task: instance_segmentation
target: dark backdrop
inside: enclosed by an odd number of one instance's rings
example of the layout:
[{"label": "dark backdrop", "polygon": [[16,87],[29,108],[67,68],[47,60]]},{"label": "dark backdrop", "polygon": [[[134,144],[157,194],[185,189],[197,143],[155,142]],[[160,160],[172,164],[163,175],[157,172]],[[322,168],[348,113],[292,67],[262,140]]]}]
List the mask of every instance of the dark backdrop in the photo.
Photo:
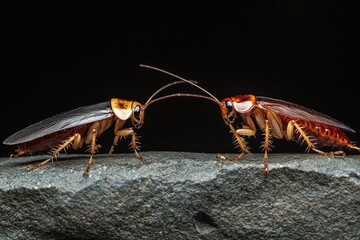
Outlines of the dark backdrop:
[{"label": "dark backdrop", "polygon": [[[1,116],[2,120],[1,139],[33,123],[58,113],[84,105],[98,103],[115,97],[145,102],[150,95],[161,86],[175,80],[169,76],[139,67],[141,63],[159,67],[189,79],[193,79],[220,99],[229,96],[248,93],[291,101],[314,109],[337,119],[347,124],[359,133],[348,133],[352,140],[360,143],[359,104],[359,89],[356,85],[359,81],[359,65],[358,8],[349,1],[259,1],[239,2],[235,5],[208,3],[198,6],[172,2],[168,5],[157,6],[135,2],[126,4],[57,2],[41,3],[21,3],[2,1],[1,6],[2,23],[1,80]],[[138,132],[141,137],[141,151],[165,150],[169,151],[220,152],[235,152],[229,130],[220,117],[219,110],[215,104],[206,100],[189,98],[173,98],[153,105],[147,109],[145,124]],[[274,152],[304,152],[305,147],[292,142],[274,140]],[[107,152],[112,140],[112,130],[98,139],[103,146],[102,151]],[[200,92],[188,85],[174,87],[167,92]],[[249,140],[253,151],[258,151],[263,138],[259,135]],[[121,140],[115,152],[127,152],[129,140]],[[8,156],[16,147],[2,145],[1,156]]]}]

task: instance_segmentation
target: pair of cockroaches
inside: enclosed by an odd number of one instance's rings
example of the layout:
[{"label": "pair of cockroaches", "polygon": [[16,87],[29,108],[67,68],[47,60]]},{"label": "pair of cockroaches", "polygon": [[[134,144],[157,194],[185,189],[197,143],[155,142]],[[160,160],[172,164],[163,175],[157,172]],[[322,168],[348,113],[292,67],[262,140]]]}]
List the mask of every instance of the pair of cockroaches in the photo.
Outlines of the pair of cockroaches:
[{"label": "pair of cockroaches", "polygon": [[[130,118],[134,127],[139,128],[143,125],[145,110],[150,104],[167,98],[180,96],[202,98],[213,101],[219,105],[222,118],[229,127],[234,137],[234,141],[241,151],[237,157],[226,157],[218,154],[217,159],[234,161],[238,160],[245,154],[250,153],[244,137],[256,136],[257,127],[264,133],[264,140],[262,146],[264,153],[264,173],[269,173],[268,160],[268,152],[271,146],[272,138],[291,140],[299,142],[306,142],[308,151],[312,150],[324,156],[345,155],[343,148],[360,150],[343,131],[356,132],[351,128],[343,123],[328,116],[300,105],[285,101],[271,98],[251,95],[239,95],[225,98],[221,101],[196,83],[161,69],[146,65],[139,66],[159,71],[181,80],[173,82],[162,87],[153,94],[143,106],[140,102],[114,98],[109,101],[82,107],[56,115],[22,129],[5,139],[3,143],[9,145],[19,145],[19,147],[11,157],[16,157],[27,154],[33,154],[49,150],[51,157],[36,165],[32,163],[28,168],[38,168],[53,160],[61,151],[71,146],[74,150],[80,148],[85,144],[89,146],[90,158],[83,175],[87,177],[95,153],[99,147],[96,143],[96,139],[115,122],[114,131],[115,136],[109,154],[111,154],[119,139],[131,135],[131,146],[137,159],[143,160],[138,151],[138,140],[134,128],[123,128],[126,121]],[[171,94],[153,99],[157,94],[166,88],[179,83],[188,83],[202,90],[207,96],[195,94],[181,93]],[[232,125],[239,114],[242,120],[242,127],[237,129]],[[323,147],[329,147],[337,150],[326,152],[319,149]]]}]

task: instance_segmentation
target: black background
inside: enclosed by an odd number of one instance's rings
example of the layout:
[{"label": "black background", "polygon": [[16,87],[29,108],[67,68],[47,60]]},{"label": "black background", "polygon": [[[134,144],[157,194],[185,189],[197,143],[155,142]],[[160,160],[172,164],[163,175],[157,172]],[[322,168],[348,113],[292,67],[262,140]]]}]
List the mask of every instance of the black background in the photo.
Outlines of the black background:
[{"label": "black background", "polygon": [[[84,2],[80,3],[57,1],[42,3],[27,2],[21,3],[2,1],[1,6],[2,15],[1,88],[1,139],[33,123],[58,113],[85,105],[102,102],[114,97],[145,102],[154,91],[175,79],[160,73],[138,67],[141,63],[159,67],[189,79],[197,80],[200,85],[221,99],[228,96],[251,93],[295,102],[331,116],[347,124],[359,133],[349,135],[353,141],[360,142],[359,105],[358,95],[359,65],[358,9],[352,2],[334,1],[253,1],[239,2],[235,5],[207,2],[200,6],[172,2],[158,6],[137,2],[118,4]],[[137,131],[141,137],[141,151],[185,151],[218,153],[225,152],[238,152],[233,147],[230,133],[220,116],[218,107],[213,103],[202,99],[186,98],[173,98],[153,105],[147,109],[144,126]],[[304,152],[305,147],[285,140],[275,140],[273,152]],[[103,146],[102,151],[107,152],[112,141],[113,131],[109,130],[98,140]],[[202,93],[191,86],[184,84],[172,88],[164,93],[185,92]],[[260,135],[249,140],[253,151],[258,152],[262,139]],[[117,145],[116,152],[128,152],[128,138]],[[1,156],[8,156],[16,147],[3,145],[1,149]]]}]

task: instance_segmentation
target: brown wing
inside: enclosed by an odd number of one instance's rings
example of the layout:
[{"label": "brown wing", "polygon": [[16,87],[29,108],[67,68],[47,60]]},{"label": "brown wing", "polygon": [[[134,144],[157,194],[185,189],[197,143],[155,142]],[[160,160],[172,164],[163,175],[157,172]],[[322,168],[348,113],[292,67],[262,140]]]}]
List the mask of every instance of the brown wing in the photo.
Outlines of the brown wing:
[{"label": "brown wing", "polygon": [[332,126],[351,132],[355,132],[354,130],[345,124],[331,117],[311,109],[300,105],[282,100],[275,99],[261,96],[257,96],[257,107],[277,113],[277,114],[286,116],[295,119],[299,119],[311,122],[315,122]]},{"label": "brown wing", "polygon": [[46,119],[33,124],[15,133],[4,140],[3,144],[11,145],[18,144],[30,141],[44,136],[58,131],[67,129],[78,126],[112,117],[114,115],[112,109],[110,108],[109,101],[104,102],[92,105],[81,107],[68,111],[55,115]]}]

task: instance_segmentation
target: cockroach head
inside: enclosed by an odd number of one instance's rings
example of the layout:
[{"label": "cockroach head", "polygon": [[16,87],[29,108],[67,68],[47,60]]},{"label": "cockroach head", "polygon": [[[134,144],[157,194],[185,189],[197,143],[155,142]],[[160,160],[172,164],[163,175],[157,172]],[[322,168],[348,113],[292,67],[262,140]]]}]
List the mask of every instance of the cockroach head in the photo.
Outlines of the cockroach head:
[{"label": "cockroach head", "polygon": [[230,97],[224,98],[221,103],[222,104],[221,109],[221,113],[223,118],[225,122],[229,124],[233,123],[236,117],[236,113],[237,113],[241,114],[250,112],[254,107],[256,104],[256,96],[248,94],[246,95],[241,95]]},{"label": "cockroach head", "polygon": [[144,113],[145,109],[143,105],[140,103],[136,101],[132,101],[121,99],[116,98],[112,98],[111,101],[111,107],[116,117],[123,121],[125,121],[129,119],[130,118],[133,124],[136,128],[140,128],[143,124],[144,120]]},{"label": "cockroach head", "polygon": [[220,108],[221,113],[222,117],[226,124],[231,124],[235,121],[236,115],[236,111],[234,107],[233,102],[231,98],[224,98],[221,103]]},{"label": "cockroach head", "polygon": [[144,122],[145,110],[145,109],[141,103],[134,101],[132,104],[132,111],[131,120],[135,128],[141,128]]}]

